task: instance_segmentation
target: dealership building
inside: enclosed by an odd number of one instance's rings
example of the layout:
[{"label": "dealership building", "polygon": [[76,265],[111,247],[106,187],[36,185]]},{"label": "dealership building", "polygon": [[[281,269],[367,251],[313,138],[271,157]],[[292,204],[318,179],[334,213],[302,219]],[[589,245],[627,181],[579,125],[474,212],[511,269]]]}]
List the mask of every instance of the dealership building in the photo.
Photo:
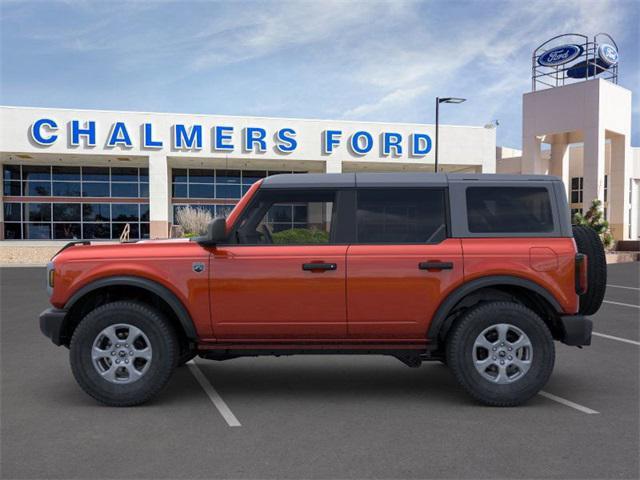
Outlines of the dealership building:
[{"label": "dealership building", "polygon": [[[631,147],[631,91],[617,85],[617,48],[610,37],[589,39],[585,36],[565,35],[544,43],[533,53],[532,90],[523,95],[523,150],[496,147],[495,125],[477,126],[440,125],[437,134],[435,125],[250,117],[15,107],[0,107],[0,166],[4,175],[0,188],[0,240],[118,239],[127,230],[129,239],[169,237],[179,208],[190,205],[208,210],[214,215],[226,215],[253,182],[268,175],[296,172],[433,172],[437,151],[438,171],[464,173],[530,173],[558,175],[564,180],[572,211],[584,211],[594,199],[601,199],[615,239],[640,239],[640,149]],[[291,225],[298,221],[291,212]]]}]

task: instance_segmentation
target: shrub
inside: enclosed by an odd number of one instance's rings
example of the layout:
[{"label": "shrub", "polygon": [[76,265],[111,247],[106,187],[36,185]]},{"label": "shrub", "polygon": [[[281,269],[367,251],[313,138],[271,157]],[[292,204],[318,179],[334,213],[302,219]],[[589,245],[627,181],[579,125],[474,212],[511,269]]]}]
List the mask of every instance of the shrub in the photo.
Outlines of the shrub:
[{"label": "shrub", "polygon": [[177,209],[176,218],[177,223],[181,226],[186,237],[191,237],[206,234],[208,224],[213,220],[211,213],[207,210],[200,208],[196,208],[189,206]]},{"label": "shrub", "polygon": [[274,233],[272,234],[273,244],[326,244],[329,240],[329,233],[318,229],[309,229],[296,228]]},{"label": "shrub", "polygon": [[614,241],[609,229],[609,223],[604,218],[601,200],[595,199],[585,214],[578,213],[574,214],[573,221],[574,224],[588,227],[593,229],[600,237],[603,244],[606,249],[612,249],[614,245]]}]

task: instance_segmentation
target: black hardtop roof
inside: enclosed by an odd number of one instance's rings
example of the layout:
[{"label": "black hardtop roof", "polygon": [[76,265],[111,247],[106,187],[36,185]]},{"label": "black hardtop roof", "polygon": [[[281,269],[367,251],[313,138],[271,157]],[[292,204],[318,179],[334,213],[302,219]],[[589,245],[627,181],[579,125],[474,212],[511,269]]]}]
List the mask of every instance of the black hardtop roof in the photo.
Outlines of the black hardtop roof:
[{"label": "black hardtop roof", "polygon": [[391,173],[343,173],[279,174],[265,178],[261,188],[337,188],[360,187],[413,187],[446,186],[450,183],[483,182],[523,182],[546,181],[560,181],[559,177],[544,175],[481,174],[447,173],[399,172]]}]

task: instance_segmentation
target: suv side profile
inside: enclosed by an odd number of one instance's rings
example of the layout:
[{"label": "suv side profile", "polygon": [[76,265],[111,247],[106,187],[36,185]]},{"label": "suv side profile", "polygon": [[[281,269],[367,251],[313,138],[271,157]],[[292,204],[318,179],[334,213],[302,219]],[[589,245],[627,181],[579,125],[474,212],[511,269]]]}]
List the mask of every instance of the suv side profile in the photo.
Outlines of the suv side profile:
[{"label": "suv side profile", "polygon": [[77,382],[89,395],[110,406],[131,406],[147,401],[166,385],[174,368],[196,357],[221,361],[246,356],[306,354],[380,354],[394,356],[412,368],[430,360],[445,362],[461,385],[477,400],[487,405],[512,406],[525,402],[543,387],[554,369],[554,340],[575,346],[590,345],[592,322],[587,316],[595,313],[602,303],[606,282],[606,265],[601,241],[592,230],[571,226],[565,188],[559,179],[547,176],[353,173],[276,175],[254,183],[227,218],[214,218],[206,235],[193,239],[139,241],[125,244],[92,244],[86,241],[69,244],[54,256],[46,272],[52,306],[40,315],[40,330],[56,344],[70,348],[70,363]]}]

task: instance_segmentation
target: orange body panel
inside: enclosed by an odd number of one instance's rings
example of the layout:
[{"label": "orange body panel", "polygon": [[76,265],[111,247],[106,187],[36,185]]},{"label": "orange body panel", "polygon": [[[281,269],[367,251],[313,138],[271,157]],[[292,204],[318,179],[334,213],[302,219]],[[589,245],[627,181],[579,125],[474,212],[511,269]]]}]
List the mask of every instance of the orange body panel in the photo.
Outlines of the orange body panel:
[{"label": "orange body panel", "polygon": [[[461,239],[448,239],[437,245],[353,245],[349,247],[347,258],[347,292],[348,332],[351,339],[365,338],[412,339],[424,340],[433,315],[444,298],[454,289],[463,283],[463,270]],[[449,270],[419,270],[418,263],[427,261],[451,262],[454,267]]]},{"label": "orange body panel", "polygon": [[[272,245],[268,246],[222,246],[214,250],[211,259],[211,309],[216,339],[228,341],[233,339],[346,338],[345,273],[347,246],[282,246]],[[335,263],[337,268],[332,271],[304,271],[301,266],[305,263]]]},{"label": "orange body panel", "polygon": [[573,238],[477,238],[473,239],[461,239],[464,258],[464,266],[465,282],[492,275],[506,275],[524,278],[537,284],[551,293],[561,306],[564,313],[571,314],[578,312],[578,297],[575,291],[575,260],[576,248]]},{"label": "orange body panel", "polygon": [[194,262],[208,263],[209,252],[197,243],[186,240],[169,240],[119,244],[93,245],[89,246],[79,245],[68,248],[54,258],[56,287],[50,301],[55,307],[62,308],[76,292],[93,281],[114,276],[134,276],[148,279],[163,285],[175,294],[190,314],[197,332],[201,336],[210,336],[212,332],[209,308],[208,270],[200,273],[194,272],[192,266]]}]

